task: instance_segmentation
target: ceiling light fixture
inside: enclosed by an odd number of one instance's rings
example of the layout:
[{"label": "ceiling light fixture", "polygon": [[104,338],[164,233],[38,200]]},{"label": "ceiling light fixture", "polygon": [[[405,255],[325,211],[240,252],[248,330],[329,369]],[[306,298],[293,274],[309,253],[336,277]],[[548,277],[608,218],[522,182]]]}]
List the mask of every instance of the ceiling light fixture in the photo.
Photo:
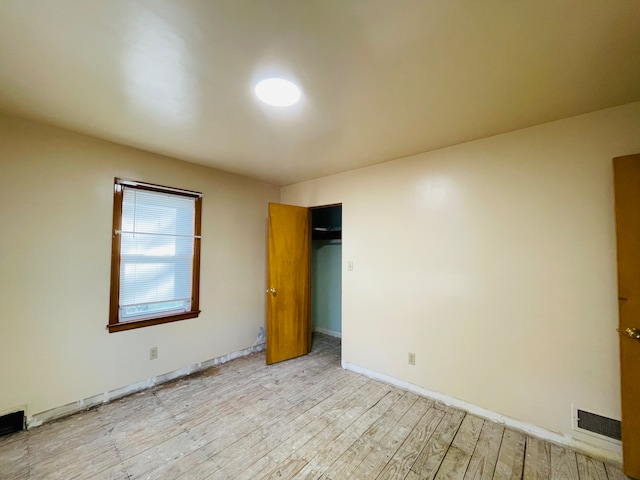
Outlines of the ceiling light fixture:
[{"label": "ceiling light fixture", "polygon": [[280,78],[275,77],[262,80],[256,84],[254,91],[258,98],[263,102],[271,106],[282,107],[290,106],[298,102],[301,96],[300,88],[290,81]]}]

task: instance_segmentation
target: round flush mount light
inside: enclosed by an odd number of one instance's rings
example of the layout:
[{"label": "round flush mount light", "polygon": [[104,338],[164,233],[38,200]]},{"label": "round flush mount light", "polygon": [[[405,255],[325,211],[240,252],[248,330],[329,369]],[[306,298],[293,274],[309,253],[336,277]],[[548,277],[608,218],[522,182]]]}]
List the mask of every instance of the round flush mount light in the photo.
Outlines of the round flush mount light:
[{"label": "round flush mount light", "polygon": [[298,86],[291,82],[282,78],[270,78],[264,79],[257,83],[254,90],[257,97],[263,102],[269,105],[279,107],[285,107],[290,106],[298,102],[301,96],[300,90]]}]

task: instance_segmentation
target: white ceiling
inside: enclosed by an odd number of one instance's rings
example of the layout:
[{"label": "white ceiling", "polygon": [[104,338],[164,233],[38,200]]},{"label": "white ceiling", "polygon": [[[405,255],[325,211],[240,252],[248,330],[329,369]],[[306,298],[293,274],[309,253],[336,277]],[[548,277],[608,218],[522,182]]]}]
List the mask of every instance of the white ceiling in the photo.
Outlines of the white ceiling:
[{"label": "white ceiling", "polygon": [[[640,0],[173,0],[1,0],[0,5],[0,111],[40,120],[101,138],[282,185],[318,177],[579,114],[640,100]],[[258,104],[252,89],[257,79],[277,74],[297,81],[303,90],[303,101],[287,110]]]}]

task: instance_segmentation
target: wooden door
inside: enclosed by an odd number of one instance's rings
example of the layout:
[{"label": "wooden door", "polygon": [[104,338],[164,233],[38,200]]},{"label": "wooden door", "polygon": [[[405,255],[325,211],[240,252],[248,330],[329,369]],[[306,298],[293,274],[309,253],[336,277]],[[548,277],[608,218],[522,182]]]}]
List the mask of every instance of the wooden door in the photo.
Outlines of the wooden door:
[{"label": "wooden door", "polygon": [[267,292],[267,313],[266,330],[267,334],[266,363],[271,364],[310,353],[311,345],[310,306],[310,236],[309,213],[307,208],[271,203],[269,209],[268,266]]},{"label": "wooden door", "polygon": [[621,405],[622,415],[621,420],[624,473],[629,476],[640,479],[640,154],[614,158],[614,176],[618,271],[619,321],[621,377]]}]

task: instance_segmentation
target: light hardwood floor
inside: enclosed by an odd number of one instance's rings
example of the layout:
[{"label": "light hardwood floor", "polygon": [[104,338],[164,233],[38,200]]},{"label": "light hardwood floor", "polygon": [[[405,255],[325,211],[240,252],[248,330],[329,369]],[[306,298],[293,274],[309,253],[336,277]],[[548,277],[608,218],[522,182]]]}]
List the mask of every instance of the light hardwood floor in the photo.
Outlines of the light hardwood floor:
[{"label": "light hardwood floor", "polygon": [[311,355],[267,367],[262,354],[250,356],[31,430],[0,438],[0,479],[281,479],[285,478],[360,479],[595,479],[602,480],[627,479],[617,468],[419,396],[341,369],[340,364],[340,342],[332,337],[316,334]]}]

